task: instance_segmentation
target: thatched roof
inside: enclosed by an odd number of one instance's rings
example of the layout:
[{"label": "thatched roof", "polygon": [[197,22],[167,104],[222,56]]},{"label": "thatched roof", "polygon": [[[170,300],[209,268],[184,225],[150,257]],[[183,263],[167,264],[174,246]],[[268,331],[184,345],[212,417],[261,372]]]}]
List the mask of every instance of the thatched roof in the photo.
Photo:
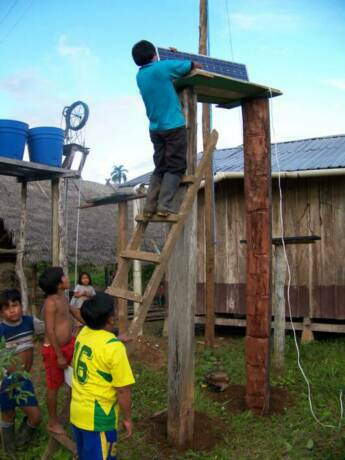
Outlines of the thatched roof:
[{"label": "thatched roof", "polygon": [[[97,265],[103,265],[115,262],[116,238],[117,207],[113,205],[108,205],[97,208],[85,209],[80,210],[79,246],[78,257],[79,263],[91,263]],[[51,253],[50,247],[51,243],[51,214],[50,181],[28,183],[28,212],[26,258],[26,262],[30,264],[40,261],[50,261]],[[17,234],[19,229],[20,207],[20,194],[21,186],[13,178],[2,176],[0,182],[0,216],[3,220],[7,229]],[[74,262],[78,199],[78,189],[79,181],[69,179],[67,207],[68,249],[69,262]],[[95,197],[107,196],[113,190],[108,186],[88,181],[82,181],[81,194],[82,202],[87,200],[90,196]]]}]

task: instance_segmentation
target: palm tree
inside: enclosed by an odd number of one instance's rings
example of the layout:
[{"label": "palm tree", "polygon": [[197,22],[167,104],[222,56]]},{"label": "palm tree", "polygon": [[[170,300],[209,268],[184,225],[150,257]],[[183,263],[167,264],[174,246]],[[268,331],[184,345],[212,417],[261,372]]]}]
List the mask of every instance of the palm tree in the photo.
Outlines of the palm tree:
[{"label": "palm tree", "polygon": [[127,181],[127,177],[126,173],[128,173],[128,170],[124,168],[124,165],[120,165],[118,166],[114,165],[110,176],[111,176],[111,180],[115,183],[122,184],[120,183],[125,182]]}]

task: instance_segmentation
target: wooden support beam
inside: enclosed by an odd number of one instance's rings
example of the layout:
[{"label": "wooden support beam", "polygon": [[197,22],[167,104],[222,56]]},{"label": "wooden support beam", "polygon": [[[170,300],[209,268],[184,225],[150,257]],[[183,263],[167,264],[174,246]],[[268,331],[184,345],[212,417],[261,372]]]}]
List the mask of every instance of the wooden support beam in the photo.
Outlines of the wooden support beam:
[{"label": "wooden support beam", "polygon": [[59,264],[63,269],[65,275],[68,276],[68,261],[67,254],[68,250],[67,239],[67,234],[65,214],[66,211],[65,208],[67,196],[65,194],[65,188],[66,186],[65,179],[59,179],[59,185],[58,208],[58,221],[59,255]]},{"label": "wooden support beam", "polygon": [[53,179],[51,182],[51,193],[52,211],[51,234],[51,238],[52,266],[58,266],[60,262],[59,255],[60,255],[59,242],[59,179]]},{"label": "wooden support beam", "polygon": [[[121,254],[127,246],[128,214],[128,206],[127,202],[121,202],[118,206],[118,250],[117,255]],[[119,298],[118,305],[119,331],[122,335],[126,333],[128,328],[128,309],[127,298]],[[122,284],[122,287],[125,291],[128,287],[128,270],[126,270],[126,276]]]},{"label": "wooden support beam", "polygon": [[267,413],[269,406],[270,393],[269,384],[270,348],[271,310],[271,265],[272,237],[271,230],[272,226],[271,217],[271,164],[270,141],[269,110],[268,99],[262,98],[244,100],[242,105],[244,140],[244,175],[246,222],[247,258],[246,302],[247,312],[247,323],[245,347],[246,371],[247,376],[246,391],[246,404],[247,408],[261,414]]},{"label": "wooden support beam", "polygon": [[[206,247],[205,256],[205,296],[206,314],[205,337],[205,345],[208,347],[214,347],[215,331],[215,248],[214,219],[214,193],[213,170],[213,159],[211,158],[205,174],[204,208],[205,218],[205,243]],[[208,29],[208,11],[207,13],[208,4],[207,0],[200,0],[200,14],[199,37],[199,54],[208,55],[207,43]],[[206,147],[211,129],[211,108],[209,104],[202,104],[202,124],[203,146],[204,152]]]},{"label": "wooden support beam", "polygon": [[281,245],[275,245],[274,264],[274,293],[273,302],[274,324],[274,338],[273,342],[274,344],[273,361],[275,368],[281,371],[284,367],[285,331],[285,281],[287,269],[284,253],[284,247]]},{"label": "wooden support beam", "polygon": [[28,293],[27,282],[24,270],[24,256],[26,233],[27,211],[27,183],[23,182],[21,185],[21,206],[20,225],[19,236],[17,246],[16,267],[15,265],[16,274],[18,278],[20,287],[21,295],[21,301],[24,313],[26,314],[28,311]]},{"label": "wooden support beam", "polygon": [[122,299],[128,300],[139,303],[143,302],[142,301],[142,296],[139,294],[135,292],[120,288],[111,286],[107,288],[107,293],[115,297],[119,297],[117,298]]},{"label": "wooden support beam", "polygon": [[[192,445],[194,426],[194,315],[196,299],[196,241],[197,203],[195,199],[193,207],[187,218],[185,225],[177,240],[174,251],[170,260],[168,275],[169,292],[175,295],[169,295],[169,310],[168,325],[169,329],[168,348],[168,424],[167,428],[169,441],[178,448]],[[197,143],[197,101],[196,96],[191,88],[186,88],[182,94],[182,98],[187,125],[188,141],[187,161],[188,167],[188,174],[194,174],[196,165]]]},{"label": "wooden support beam", "polygon": [[141,214],[138,214],[135,218],[136,223],[137,222],[159,222],[176,223],[178,220],[179,216],[176,214],[170,214],[166,217],[160,216],[156,214],[149,218],[143,216],[145,215]]},{"label": "wooden support beam", "polygon": [[129,259],[141,261],[146,262],[156,263],[160,263],[160,259],[161,259],[159,254],[141,251],[133,250],[125,250],[120,253],[120,257],[123,257]]}]

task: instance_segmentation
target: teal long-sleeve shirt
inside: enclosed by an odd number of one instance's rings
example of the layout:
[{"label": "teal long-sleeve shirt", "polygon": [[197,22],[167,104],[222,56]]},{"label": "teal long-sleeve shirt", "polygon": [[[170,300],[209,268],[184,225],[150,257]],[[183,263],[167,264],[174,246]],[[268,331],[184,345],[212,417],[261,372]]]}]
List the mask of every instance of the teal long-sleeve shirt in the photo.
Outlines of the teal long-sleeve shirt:
[{"label": "teal long-sleeve shirt", "polygon": [[140,68],[137,74],[137,83],[146,108],[146,112],[150,122],[149,129],[152,131],[162,131],[185,126],[185,121],[180,102],[173,84],[173,80],[188,74],[191,70],[193,65],[191,61],[185,60],[164,60],[150,63]]}]

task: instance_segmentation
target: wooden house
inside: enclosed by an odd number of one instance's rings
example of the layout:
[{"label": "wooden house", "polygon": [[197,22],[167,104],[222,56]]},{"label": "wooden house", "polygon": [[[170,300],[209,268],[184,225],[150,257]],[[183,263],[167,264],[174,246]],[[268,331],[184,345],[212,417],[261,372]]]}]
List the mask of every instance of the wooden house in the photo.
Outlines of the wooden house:
[{"label": "wooden house", "polygon": [[[290,298],[293,318],[298,319],[307,317],[333,324],[322,324],[314,330],[330,330],[345,332],[345,326],[341,323],[345,318],[345,153],[345,135],[339,135],[280,143],[272,146],[272,177],[273,237],[282,236],[280,220],[280,199],[279,195],[277,155],[281,172],[282,205],[285,236],[297,236],[318,235],[322,239],[313,244],[287,246],[287,253],[291,272]],[[245,325],[246,306],[245,301],[246,266],[246,246],[240,241],[245,239],[245,221],[243,167],[243,150],[241,146],[236,148],[216,150],[214,157],[216,248],[216,298],[215,307],[217,324],[226,325]],[[205,263],[203,188],[199,191],[198,210],[198,298],[196,312],[196,322],[203,323],[205,310],[204,299]],[[125,185],[132,185],[148,182],[149,174],[135,179]],[[285,311],[288,317],[288,304]]]}]

